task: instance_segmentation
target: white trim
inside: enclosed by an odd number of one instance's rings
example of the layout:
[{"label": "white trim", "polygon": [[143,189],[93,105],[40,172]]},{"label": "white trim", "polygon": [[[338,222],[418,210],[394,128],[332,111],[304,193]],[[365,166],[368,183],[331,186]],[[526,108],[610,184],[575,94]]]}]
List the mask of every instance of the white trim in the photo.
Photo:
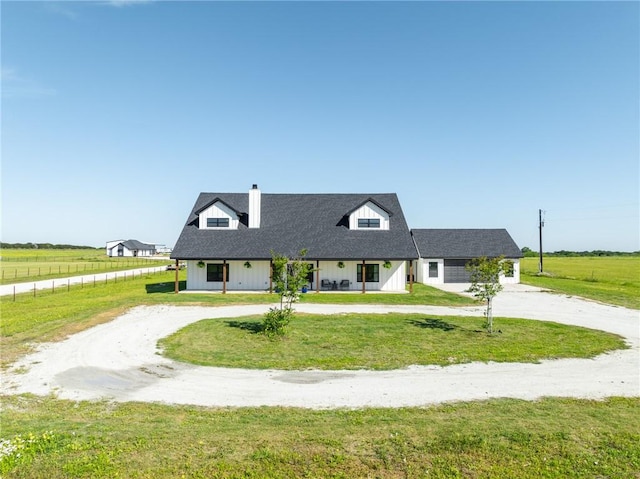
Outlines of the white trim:
[{"label": "white trim", "polygon": [[[389,230],[389,214],[369,200],[359,208],[351,213],[349,217],[349,229],[365,231],[364,230],[372,231]],[[376,219],[380,220],[380,228],[358,228],[358,219]]]}]

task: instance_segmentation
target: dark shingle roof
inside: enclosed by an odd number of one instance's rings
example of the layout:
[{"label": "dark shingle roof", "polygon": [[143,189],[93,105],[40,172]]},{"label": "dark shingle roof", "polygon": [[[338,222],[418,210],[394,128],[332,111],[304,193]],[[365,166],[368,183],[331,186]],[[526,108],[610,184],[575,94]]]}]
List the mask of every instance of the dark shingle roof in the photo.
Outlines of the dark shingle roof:
[{"label": "dark shingle roof", "polygon": [[484,256],[489,257],[497,257],[503,255],[510,258],[519,258],[523,256],[521,251],[508,233],[506,229],[412,229],[412,234],[421,258],[467,259]]},{"label": "dark shingle roof", "polygon": [[127,249],[132,250],[155,250],[155,245],[146,244],[141,242],[137,240],[130,239],[123,242],[122,243]]},{"label": "dark shingle roof", "polygon": [[[200,193],[170,257],[177,259],[270,259],[272,251],[287,255],[294,255],[306,247],[308,259],[373,259],[382,260],[417,259],[417,253],[396,194],[261,194],[261,219],[260,228],[247,228],[248,193]],[[344,216],[370,199],[390,214],[390,229],[385,231],[359,230],[349,230]],[[217,199],[241,213],[240,224],[237,230],[202,230],[198,228],[198,212]]]}]

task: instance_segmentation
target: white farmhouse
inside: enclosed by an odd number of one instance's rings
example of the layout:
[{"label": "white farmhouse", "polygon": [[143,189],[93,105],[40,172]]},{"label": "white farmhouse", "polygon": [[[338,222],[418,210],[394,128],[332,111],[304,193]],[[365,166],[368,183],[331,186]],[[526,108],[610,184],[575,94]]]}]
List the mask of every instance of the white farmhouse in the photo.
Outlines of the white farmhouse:
[{"label": "white farmhouse", "polygon": [[173,259],[187,262],[187,290],[268,290],[272,289],[271,272],[272,252],[294,257],[303,249],[307,250],[306,258],[315,270],[308,277],[308,290],[379,291],[405,291],[410,270],[418,256],[396,194],[263,194],[255,184],[249,193],[200,193],[171,255]]},{"label": "white farmhouse", "polygon": [[501,282],[519,282],[521,252],[505,230],[431,229],[409,230],[397,194],[262,194],[255,184],[247,193],[200,193],[171,254],[171,258],[187,264],[187,290],[222,291],[272,291],[271,266],[272,253],[295,257],[303,248],[313,271],[309,274],[307,288],[311,291],[338,290],[360,292],[374,291],[401,292],[412,289],[414,279],[425,284],[437,284],[451,282],[469,282],[469,275],[464,266],[470,259],[481,256],[495,257],[503,255],[508,259],[511,267]]}]

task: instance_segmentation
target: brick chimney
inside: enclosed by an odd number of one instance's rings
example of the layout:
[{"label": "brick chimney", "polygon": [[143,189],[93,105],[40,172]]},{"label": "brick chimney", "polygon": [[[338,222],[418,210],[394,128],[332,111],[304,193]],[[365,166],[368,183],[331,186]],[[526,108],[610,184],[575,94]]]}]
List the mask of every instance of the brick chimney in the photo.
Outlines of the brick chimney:
[{"label": "brick chimney", "polygon": [[261,208],[261,193],[258,188],[257,184],[253,184],[249,192],[249,210],[248,214],[249,228],[260,228]]}]

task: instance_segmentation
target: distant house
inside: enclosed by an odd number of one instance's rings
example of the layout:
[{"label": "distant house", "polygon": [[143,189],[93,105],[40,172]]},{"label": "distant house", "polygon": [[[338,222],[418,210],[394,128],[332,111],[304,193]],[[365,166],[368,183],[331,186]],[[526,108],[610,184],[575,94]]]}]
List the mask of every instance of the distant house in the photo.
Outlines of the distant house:
[{"label": "distant house", "polygon": [[308,290],[381,291],[405,291],[410,270],[418,256],[396,194],[262,194],[255,184],[247,193],[200,193],[172,252],[171,258],[187,262],[187,290],[268,290],[272,289],[271,268],[272,252],[294,257],[302,249],[307,249],[306,259],[315,271],[308,276]]},{"label": "distant house", "polygon": [[172,250],[173,249],[163,244],[156,244],[155,246],[157,255],[158,254],[166,254],[171,253]]},{"label": "distant house", "polygon": [[152,256],[157,253],[155,245],[143,243],[137,240],[128,239],[130,240],[117,240],[106,242],[106,254],[110,257],[139,257]]},{"label": "distant house", "polygon": [[509,234],[506,229],[412,229],[412,234],[419,256],[416,277],[417,281],[426,284],[459,283],[470,283],[470,275],[465,266],[471,259],[484,256],[489,257],[495,257],[504,256],[508,263],[508,271],[499,281],[503,283],[520,283],[520,260],[523,256],[520,250]]}]

